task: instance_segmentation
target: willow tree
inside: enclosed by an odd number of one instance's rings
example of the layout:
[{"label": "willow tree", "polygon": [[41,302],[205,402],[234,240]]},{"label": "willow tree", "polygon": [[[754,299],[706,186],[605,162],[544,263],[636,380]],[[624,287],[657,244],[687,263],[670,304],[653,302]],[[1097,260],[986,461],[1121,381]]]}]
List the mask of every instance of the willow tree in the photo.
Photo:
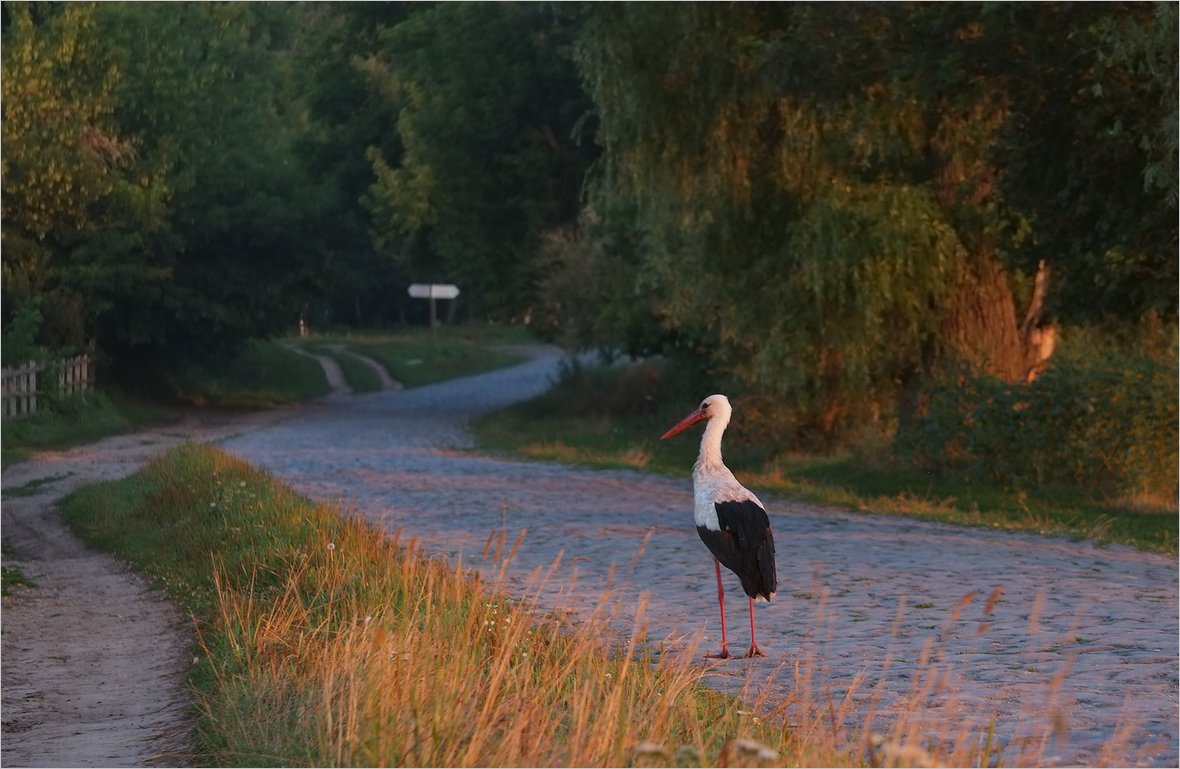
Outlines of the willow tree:
[{"label": "willow tree", "polygon": [[1031,262],[1011,257],[1030,235],[1030,220],[1005,202],[1000,158],[1025,125],[1023,108],[1036,103],[1046,83],[1038,72],[1018,69],[1039,35],[1052,35],[1062,49],[1072,19],[1062,8],[908,4],[678,4],[673,12],[666,5],[618,4],[590,8],[577,57],[598,112],[605,158],[597,194],[634,203],[644,232],[644,279],[656,288],[658,312],[668,326],[695,343],[717,368],[752,391],[791,402],[827,436],[852,417],[862,420],[913,394],[923,375],[952,360],[1012,382],[1031,377],[1052,349],[1052,328],[1045,325],[1046,290],[1052,286],[1052,255]]}]

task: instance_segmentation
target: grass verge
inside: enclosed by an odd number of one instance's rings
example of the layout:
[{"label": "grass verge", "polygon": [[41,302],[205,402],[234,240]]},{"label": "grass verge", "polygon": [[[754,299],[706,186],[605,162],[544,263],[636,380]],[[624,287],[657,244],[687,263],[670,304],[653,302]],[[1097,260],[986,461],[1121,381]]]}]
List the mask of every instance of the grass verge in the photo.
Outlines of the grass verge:
[{"label": "grass verge", "polygon": [[173,377],[168,383],[171,397],[178,401],[200,407],[213,407],[251,409],[267,408],[303,399],[327,395],[331,390],[318,362],[287,349],[281,342],[255,340],[246,344],[242,352],[215,368],[193,364]]},{"label": "grass verge", "polygon": [[477,766],[710,765],[722,760],[742,765],[849,763],[849,757],[824,725],[779,727],[703,686],[692,645],[675,651],[645,642],[641,616],[634,617],[634,632],[610,646],[606,620],[569,626],[504,595],[494,579],[478,579],[358,520],[304,500],[267,475],[216,449],[189,445],[170,452],[128,479],[83,488],[62,503],[66,518],[87,543],[112,552],[150,574],[197,619],[199,659],[191,678],[198,704],[200,761],[216,765],[346,765]]},{"label": "grass verge", "polygon": [[166,421],[170,418],[165,410],[145,404],[139,404],[96,391],[67,398],[28,418],[4,420],[0,427],[0,464],[4,467],[25,460],[36,451],[66,448],[94,441],[107,436],[124,432],[138,426]]},{"label": "grass verge", "polygon": [[414,387],[459,377],[468,376],[521,362],[527,357],[513,347],[537,343],[528,330],[518,326],[472,325],[442,327],[432,332],[426,329],[408,329],[400,332],[352,334],[345,336],[327,335],[314,337],[307,346],[321,348],[333,345],[342,345],[385,366],[391,377],[407,387]]},{"label": "grass verge", "polygon": [[18,568],[5,566],[0,568],[0,593],[5,597],[10,596],[17,587],[36,587],[36,583],[30,579]]},{"label": "grass verge", "polygon": [[[1068,488],[1033,491],[1013,491],[967,478],[933,475],[911,469],[893,457],[886,447],[831,456],[801,455],[774,456],[763,449],[731,440],[726,446],[727,463],[749,488],[813,504],[871,513],[907,515],[923,519],[1015,531],[1025,531],[1127,545],[1165,553],[1177,553],[1178,523],[1175,508],[1155,501],[1095,500]],[[661,404],[637,391],[626,394],[644,376],[625,369],[612,373],[594,372],[564,379],[548,392],[532,400],[474,420],[472,427],[479,449],[532,459],[687,475],[697,454],[697,441],[689,436],[662,442],[658,437],[697,403]],[[743,417],[735,411],[735,422]]]}]

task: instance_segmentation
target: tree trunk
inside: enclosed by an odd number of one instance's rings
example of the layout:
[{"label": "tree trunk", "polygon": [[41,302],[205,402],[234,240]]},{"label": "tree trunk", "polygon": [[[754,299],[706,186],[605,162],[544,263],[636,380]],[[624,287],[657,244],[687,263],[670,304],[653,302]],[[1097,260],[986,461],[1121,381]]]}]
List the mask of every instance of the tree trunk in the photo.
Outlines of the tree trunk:
[{"label": "tree trunk", "polygon": [[1044,261],[1039,266],[1032,296],[1022,322],[1017,322],[1016,304],[1006,271],[994,257],[977,261],[979,267],[966,273],[945,312],[940,341],[941,355],[924,349],[920,367],[902,379],[898,397],[899,428],[902,432],[925,412],[927,379],[941,362],[957,362],[966,365],[973,374],[993,376],[1010,383],[1031,383],[1047,366],[1056,342],[1056,327],[1043,324],[1044,299],[1050,272]]},{"label": "tree trunk", "polygon": [[964,363],[973,371],[993,375],[1007,381],[1016,381],[1022,373],[1024,354],[1017,325],[1015,305],[1006,275],[993,259],[985,259],[979,268],[966,274],[947,308],[942,337],[946,346],[955,358]]},{"label": "tree trunk", "polygon": [[1015,301],[1006,271],[993,256],[979,259],[977,269],[967,273],[947,311],[943,326],[943,340],[949,352],[976,373],[994,376],[1010,383],[1031,381],[1039,372],[1052,352],[1055,335],[1052,327],[1042,328],[1041,319],[1045,292],[1048,280],[1048,267],[1042,262],[1039,268],[1033,295],[1023,321],[1018,324]]},{"label": "tree trunk", "polygon": [[1010,118],[1005,93],[984,88],[962,106],[955,107],[962,94],[946,104],[931,145],[940,166],[935,190],[950,219],[966,224],[961,236],[967,250],[963,272],[944,317],[942,328],[943,350],[978,374],[992,375],[1010,383],[1033,380],[1051,353],[1055,334],[1041,328],[1045,294],[1050,272],[1044,261],[1039,264],[1032,296],[1022,321],[1018,321],[1017,310],[1007,271],[996,255],[994,245],[982,222],[988,218],[986,205],[996,194],[999,173],[990,156],[999,132]]}]

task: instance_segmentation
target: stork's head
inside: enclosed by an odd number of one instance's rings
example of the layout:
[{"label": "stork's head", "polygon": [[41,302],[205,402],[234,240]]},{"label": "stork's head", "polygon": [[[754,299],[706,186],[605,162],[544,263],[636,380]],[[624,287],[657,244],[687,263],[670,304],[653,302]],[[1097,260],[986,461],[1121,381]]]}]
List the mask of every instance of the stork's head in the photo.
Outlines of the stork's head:
[{"label": "stork's head", "polygon": [[661,440],[674,436],[696,423],[705,420],[716,420],[723,425],[727,424],[732,413],[732,408],[727,397],[721,394],[715,394],[709,396],[702,401],[699,407],[670,429],[662,436]]}]

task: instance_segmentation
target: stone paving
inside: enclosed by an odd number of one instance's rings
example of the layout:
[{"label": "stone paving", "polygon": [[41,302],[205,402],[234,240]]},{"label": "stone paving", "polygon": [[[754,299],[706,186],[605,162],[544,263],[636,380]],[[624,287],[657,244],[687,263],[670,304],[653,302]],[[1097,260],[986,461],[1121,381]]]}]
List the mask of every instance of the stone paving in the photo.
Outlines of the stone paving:
[{"label": "stone paving", "polygon": [[[775,499],[756,490],[768,505],[777,544],[779,592],[773,604],[757,607],[759,641],[768,658],[709,663],[708,680],[724,689],[770,698],[789,687],[798,668],[808,672],[813,695],[838,704],[849,695],[851,724],[874,712],[878,729],[905,710],[911,720],[985,732],[993,720],[1008,764],[1031,760],[1054,766],[1123,761],[1145,766],[1178,765],[1178,583],[1176,558],[1116,546],[1099,548],[1088,543],[820,509]],[[717,646],[719,631],[712,562],[692,525],[691,481],[624,471],[602,471],[491,458],[474,453],[466,425],[471,417],[546,390],[557,369],[557,352],[550,350],[528,363],[493,373],[422,388],[328,400],[292,419],[227,439],[221,445],[316,500],[336,502],[388,528],[419,538],[427,548],[493,571],[496,563],[481,556],[491,536],[503,530],[508,546],[525,530],[509,572],[516,590],[525,592],[531,575],[551,570],[541,601],[579,614],[591,611],[608,591],[625,613],[645,599],[648,637]],[[745,601],[735,577],[727,575],[730,644],[740,650],[749,641]],[[686,466],[694,459],[694,445],[686,448]]]}]

